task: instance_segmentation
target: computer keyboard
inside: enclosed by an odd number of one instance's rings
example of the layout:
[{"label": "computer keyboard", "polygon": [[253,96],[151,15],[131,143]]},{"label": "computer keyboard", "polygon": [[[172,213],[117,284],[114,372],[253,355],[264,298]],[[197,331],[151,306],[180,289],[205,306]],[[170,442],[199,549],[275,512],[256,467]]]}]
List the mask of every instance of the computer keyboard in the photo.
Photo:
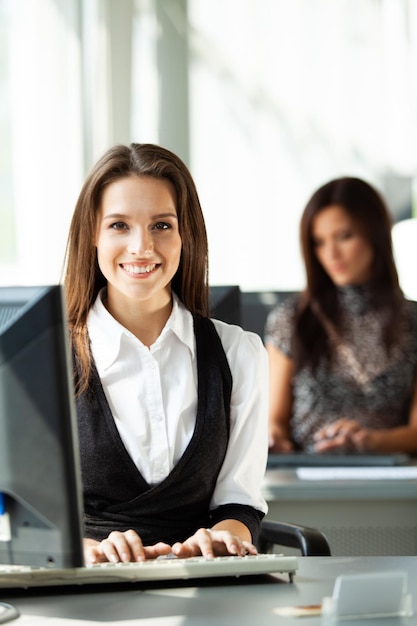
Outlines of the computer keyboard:
[{"label": "computer keyboard", "polygon": [[24,566],[8,565],[0,565],[0,588],[26,588],[65,585],[98,584],[125,582],[139,582],[181,580],[197,578],[234,577],[259,574],[282,573],[288,574],[291,582],[298,566],[297,556],[285,556],[278,554],[259,554],[241,557],[235,556],[225,556],[208,559],[201,556],[184,559],[163,557],[138,563],[105,563],[90,565],[84,567],[63,569],[38,569]]}]

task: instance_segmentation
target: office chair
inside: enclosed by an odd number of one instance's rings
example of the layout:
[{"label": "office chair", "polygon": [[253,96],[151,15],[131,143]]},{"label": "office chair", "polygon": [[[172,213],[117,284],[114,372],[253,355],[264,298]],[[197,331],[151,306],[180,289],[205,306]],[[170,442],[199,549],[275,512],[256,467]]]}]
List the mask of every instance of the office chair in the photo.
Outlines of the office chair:
[{"label": "office chair", "polygon": [[301,556],[331,556],[330,546],[324,534],[319,530],[303,526],[292,524],[267,520],[263,519],[261,523],[260,534],[257,549],[262,553],[266,553],[271,552],[274,545],[286,547],[296,548],[301,551]]}]

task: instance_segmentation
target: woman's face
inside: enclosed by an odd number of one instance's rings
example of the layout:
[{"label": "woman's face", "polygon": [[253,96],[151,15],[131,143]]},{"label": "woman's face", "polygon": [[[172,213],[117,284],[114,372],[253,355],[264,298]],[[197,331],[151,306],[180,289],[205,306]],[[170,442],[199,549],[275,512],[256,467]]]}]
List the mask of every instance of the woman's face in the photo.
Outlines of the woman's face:
[{"label": "woman's face", "polygon": [[107,281],[108,299],[115,297],[127,301],[151,301],[153,306],[163,305],[171,294],[171,282],[179,266],[182,246],[177,215],[175,189],[168,180],[149,177],[128,176],[111,183],[104,190],[97,219],[96,241],[98,264]]},{"label": "woman's face", "polygon": [[312,237],[316,256],[325,271],[336,285],[362,284],[370,280],[374,253],[370,244],[363,234],[357,223],[352,219],[348,212],[338,205],[331,205],[322,209],[314,218],[312,224]]}]

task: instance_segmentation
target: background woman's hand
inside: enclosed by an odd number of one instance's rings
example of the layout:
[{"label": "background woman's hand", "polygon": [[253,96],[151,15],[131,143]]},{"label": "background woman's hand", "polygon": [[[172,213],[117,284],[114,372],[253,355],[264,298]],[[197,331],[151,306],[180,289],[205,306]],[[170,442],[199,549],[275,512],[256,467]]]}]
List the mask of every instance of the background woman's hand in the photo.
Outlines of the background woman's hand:
[{"label": "background woman's hand", "polygon": [[207,529],[201,528],[192,536],[182,543],[178,542],[172,546],[172,551],[177,557],[186,558],[201,555],[207,558],[212,558],[216,556],[232,555],[237,556],[244,556],[247,554],[257,555],[257,548],[251,543],[241,539],[227,530],[223,530]]},{"label": "background woman's hand", "polygon": [[276,453],[288,453],[294,451],[294,446],[288,437],[284,429],[279,423],[274,423],[269,425],[269,451]]},{"label": "background woman's hand", "polygon": [[374,449],[373,440],[373,431],[362,427],[358,421],[342,418],[320,429],[315,435],[316,444],[315,445],[315,451],[321,453],[326,452],[330,452],[344,449],[358,452],[370,450]]},{"label": "background woman's hand", "polygon": [[134,530],[129,530],[124,532],[114,531],[104,540],[100,542],[90,539],[84,539],[83,543],[85,563],[91,564],[110,561],[115,563],[118,562],[143,561],[147,559],[154,559],[162,555],[166,555],[171,553],[171,546],[165,543],[160,542],[152,546],[143,546],[142,542],[138,534]]}]

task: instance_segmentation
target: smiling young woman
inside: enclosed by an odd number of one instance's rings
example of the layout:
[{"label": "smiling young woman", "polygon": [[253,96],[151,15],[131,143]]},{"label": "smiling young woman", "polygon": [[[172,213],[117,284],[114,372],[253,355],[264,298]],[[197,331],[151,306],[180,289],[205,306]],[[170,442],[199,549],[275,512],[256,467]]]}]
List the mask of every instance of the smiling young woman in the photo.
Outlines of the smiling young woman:
[{"label": "smiling young woman", "polygon": [[174,153],[149,143],[111,148],[93,168],[83,186],[74,211],[67,248],[65,282],[70,330],[74,358],[85,517],[85,557],[88,562],[141,560],[172,552],[179,557],[254,553],[260,524],[267,509],[261,490],[267,455],[267,354],[259,336],[208,317],[208,247],[204,220],[195,186],[188,169]]},{"label": "smiling young woman", "polygon": [[102,195],[97,222],[96,244],[98,265],[107,282],[107,291],[104,303],[110,314],[148,347],[157,339],[171,314],[171,282],[179,268],[182,245],[176,208],[176,193],[170,181],[149,176],[126,176],[105,187]]}]

